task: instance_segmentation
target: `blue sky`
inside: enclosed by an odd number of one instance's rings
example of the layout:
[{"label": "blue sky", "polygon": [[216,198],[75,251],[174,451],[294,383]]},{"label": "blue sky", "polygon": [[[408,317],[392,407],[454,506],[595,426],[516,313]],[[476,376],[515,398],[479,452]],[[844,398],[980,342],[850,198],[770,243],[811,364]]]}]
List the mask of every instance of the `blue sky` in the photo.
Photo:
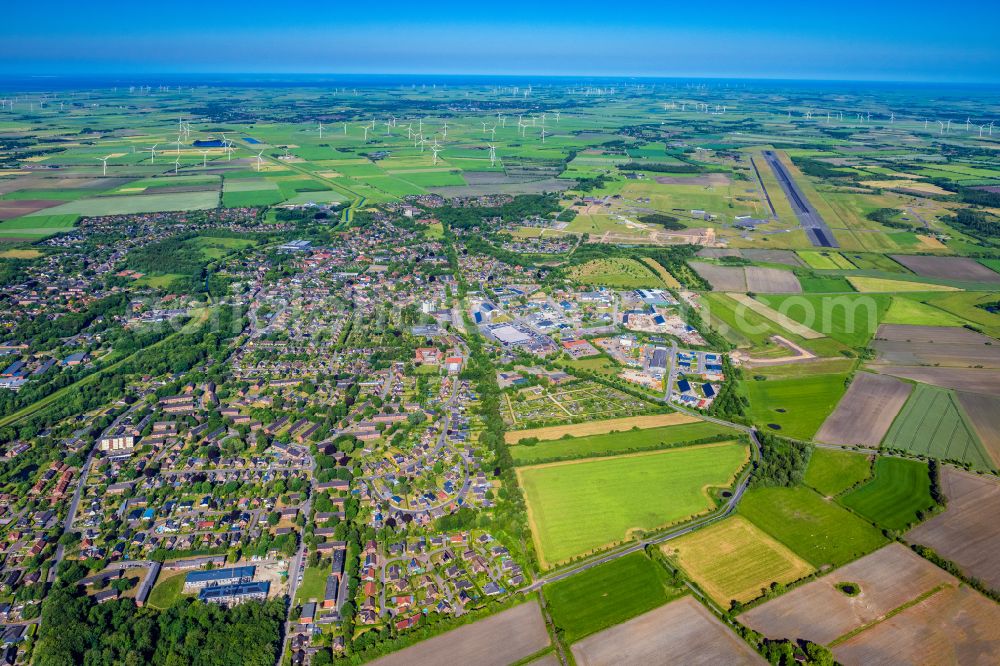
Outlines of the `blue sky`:
[{"label": "blue sky", "polygon": [[17,0],[5,8],[0,73],[258,72],[612,75],[958,81],[1000,81],[1000,37],[995,6],[976,0],[958,5],[932,5],[924,0],[856,3],[691,1],[553,3],[542,0],[493,3],[438,0],[431,2],[293,2],[274,0],[149,2]]}]

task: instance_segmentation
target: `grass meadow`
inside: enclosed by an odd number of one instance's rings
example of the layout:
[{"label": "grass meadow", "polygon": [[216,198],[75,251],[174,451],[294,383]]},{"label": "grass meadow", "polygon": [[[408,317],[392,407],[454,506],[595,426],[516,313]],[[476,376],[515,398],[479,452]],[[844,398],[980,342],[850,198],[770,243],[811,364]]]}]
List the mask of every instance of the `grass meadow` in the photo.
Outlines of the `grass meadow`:
[{"label": "grass meadow", "polygon": [[926,462],[886,457],[881,457],[875,462],[873,479],[841,497],[839,501],[861,515],[886,528],[901,531],[918,522],[918,512],[927,512],[936,505],[930,494],[930,477]]},{"label": "grass meadow", "polygon": [[872,551],[883,545],[887,541],[878,529],[833,502],[826,500],[810,488],[800,486],[791,488],[759,488],[748,491],[739,505],[739,513],[776,539],[816,568],[828,565],[836,567]]},{"label": "grass meadow", "polygon": [[658,449],[681,443],[698,441],[705,438],[733,434],[734,430],[707,422],[699,422],[656,428],[633,430],[600,435],[546,441],[533,445],[519,445],[510,447],[511,455],[516,465],[530,465],[546,461],[574,458],[605,456],[632,451]]},{"label": "grass meadow", "polygon": [[841,451],[816,447],[811,455],[804,479],[804,483],[827,497],[832,497],[842,493],[870,477],[872,464],[869,456],[849,451]]},{"label": "grass meadow", "polygon": [[566,579],[548,585],[544,588],[546,600],[554,625],[564,631],[566,643],[572,643],[587,636],[653,609],[681,595],[680,591],[668,586],[666,572],[662,566],[648,558],[643,552],[636,552],[592,568]]},{"label": "grass meadow", "polygon": [[544,565],[550,566],[603,548],[627,539],[634,530],[647,531],[658,529],[709,511],[716,506],[709,488],[728,486],[748,459],[748,447],[738,443],[720,443],[608,458],[574,461],[519,468],[517,473],[528,503],[529,519],[539,555]]}]

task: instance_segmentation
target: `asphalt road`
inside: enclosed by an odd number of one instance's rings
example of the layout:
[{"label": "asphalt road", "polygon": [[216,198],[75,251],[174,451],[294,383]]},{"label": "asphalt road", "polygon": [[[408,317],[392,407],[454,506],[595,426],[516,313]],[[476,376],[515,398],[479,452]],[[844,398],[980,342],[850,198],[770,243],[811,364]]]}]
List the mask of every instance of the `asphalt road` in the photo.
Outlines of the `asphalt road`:
[{"label": "asphalt road", "polygon": [[763,155],[774,173],[781,187],[787,196],[793,210],[811,243],[817,247],[840,247],[830,229],[818,212],[812,205],[773,151],[764,151]]}]

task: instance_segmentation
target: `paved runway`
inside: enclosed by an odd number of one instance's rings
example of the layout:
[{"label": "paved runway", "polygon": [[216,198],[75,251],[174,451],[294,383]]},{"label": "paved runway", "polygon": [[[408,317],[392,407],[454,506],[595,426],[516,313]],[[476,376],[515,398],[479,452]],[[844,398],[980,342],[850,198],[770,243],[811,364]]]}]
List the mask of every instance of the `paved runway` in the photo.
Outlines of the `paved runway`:
[{"label": "paved runway", "polygon": [[840,247],[830,229],[817,211],[810,203],[773,151],[763,151],[763,155],[774,173],[781,187],[785,193],[800,223],[813,245],[819,247]]}]

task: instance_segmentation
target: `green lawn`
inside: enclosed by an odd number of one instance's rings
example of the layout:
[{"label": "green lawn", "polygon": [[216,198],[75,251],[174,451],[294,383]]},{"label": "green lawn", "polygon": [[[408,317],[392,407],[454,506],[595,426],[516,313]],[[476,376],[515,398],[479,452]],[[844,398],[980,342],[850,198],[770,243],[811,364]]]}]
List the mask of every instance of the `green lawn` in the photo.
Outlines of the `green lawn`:
[{"label": "green lawn", "polygon": [[816,448],[812,453],[809,465],[805,475],[804,482],[825,496],[836,496],[871,476],[871,462],[868,455],[847,451],[839,451],[830,449]]},{"label": "green lawn", "polygon": [[528,465],[546,461],[607,455],[631,451],[659,449],[683,442],[694,442],[705,438],[728,434],[731,436],[735,434],[733,430],[707,422],[700,422],[655,428],[635,430],[606,434],[541,442],[532,446],[520,445],[510,447],[511,455],[516,465]]},{"label": "green lawn", "polygon": [[918,512],[925,512],[933,508],[935,504],[930,494],[930,480],[927,463],[890,457],[881,457],[875,462],[875,478],[840,498],[841,503],[880,525],[895,530],[902,531],[918,521]]},{"label": "green lawn", "polygon": [[544,592],[554,625],[564,630],[566,643],[572,643],[598,631],[625,621],[659,606],[682,595],[680,591],[667,586],[665,569],[638,551],[546,586]]},{"label": "green lawn", "polygon": [[528,503],[530,524],[542,565],[550,565],[597,550],[627,539],[633,530],[651,530],[663,527],[711,510],[716,506],[709,488],[728,486],[747,460],[748,448],[741,443],[723,443],[602,459],[565,462],[517,469],[517,473]]},{"label": "green lawn", "polygon": [[875,550],[886,542],[880,531],[831,501],[826,500],[811,489],[800,486],[792,488],[758,488],[747,492],[739,505],[739,512],[759,527],[817,568],[828,565],[836,567]]},{"label": "green lawn", "polygon": [[992,470],[993,466],[980,440],[966,420],[962,409],[952,391],[919,383],[890,428],[882,444],[886,448],[901,450],[936,458],[970,464],[977,470]]},{"label": "green lawn", "polygon": [[[844,383],[846,375],[838,374],[819,374],[795,378],[760,381],[748,380],[740,382],[750,402],[750,416],[753,421],[778,433],[792,438],[811,439],[827,417],[835,408],[846,389]],[[769,427],[773,424],[780,428]]]},{"label": "green lawn", "polygon": [[311,600],[322,601],[325,594],[325,588],[327,577],[329,573],[328,568],[324,567],[307,567],[303,573],[302,582],[296,590],[296,603],[300,604]]},{"label": "green lawn", "polygon": [[162,610],[168,608],[181,598],[183,586],[186,575],[185,573],[179,573],[166,578],[159,580],[151,591],[147,600],[149,605]]}]

